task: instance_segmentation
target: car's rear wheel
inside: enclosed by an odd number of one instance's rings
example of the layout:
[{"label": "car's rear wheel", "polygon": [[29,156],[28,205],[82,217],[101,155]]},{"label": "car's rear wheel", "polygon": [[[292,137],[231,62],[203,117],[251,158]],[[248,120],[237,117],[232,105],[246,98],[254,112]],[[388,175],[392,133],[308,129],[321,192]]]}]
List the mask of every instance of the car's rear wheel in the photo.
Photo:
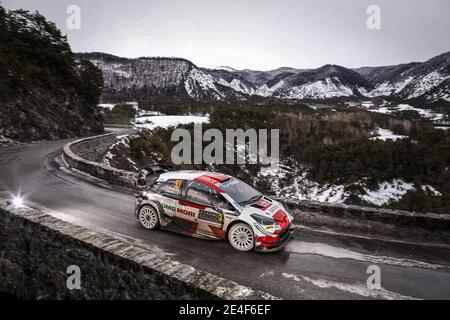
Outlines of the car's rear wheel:
[{"label": "car's rear wheel", "polygon": [[152,230],[156,229],[159,225],[159,219],[157,211],[151,206],[147,205],[145,205],[140,208],[138,217],[141,224],[145,229]]},{"label": "car's rear wheel", "polygon": [[249,251],[253,249],[254,245],[254,234],[252,229],[247,224],[243,223],[237,223],[232,225],[228,232],[228,240],[232,247],[237,250],[242,251]]}]

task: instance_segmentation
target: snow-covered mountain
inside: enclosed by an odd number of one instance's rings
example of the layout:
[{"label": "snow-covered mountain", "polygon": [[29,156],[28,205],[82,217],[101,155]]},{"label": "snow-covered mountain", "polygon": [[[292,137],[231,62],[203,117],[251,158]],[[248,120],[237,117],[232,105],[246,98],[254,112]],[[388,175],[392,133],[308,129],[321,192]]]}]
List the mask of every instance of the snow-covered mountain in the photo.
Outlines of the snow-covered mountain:
[{"label": "snow-covered mountain", "polygon": [[317,69],[305,69],[281,68],[267,72],[246,70],[238,71],[229,71],[221,69],[202,69],[207,73],[219,80],[221,84],[231,87],[235,90],[239,91],[248,95],[254,95],[264,97],[270,97],[282,99],[323,99],[339,97],[359,96],[371,88],[371,83],[358,73],[343,67],[334,65],[326,65]]},{"label": "snow-covered mountain", "polygon": [[379,67],[364,67],[355,70],[374,84],[374,89],[368,92],[367,96],[371,97],[384,96],[397,96],[404,99],[408,99],[423,98],[430,101],[445,100],[450,102],[450,52],[447,52],[422,63],[412,63],[393,66]]},{"label": "snow-covered mountain", "polygon": [[77,56],[89,60],[102,70],[104,79],[103,100],[112,102],[145,99],[160,97],[189,98],[200,100],[204,99],[208,100],[245,99],[241,92],[233,88],[233,84],[229,84],[221,79],[217,79],[197,67],[191,62],[185,59],[177,58],[151,57],[145,57],[134,59],[123,58],[103,53],[84,53]]},{"label": "snow-covered mountain", "polygon": [[104,100],[133,100],[160,97],[189,98],[199,100],[245,100],[253,96],[266,98],[285,99],[328,99],[346,97],[352,98],[367,97],[398,97],[406,100],[420,98],[432,101],[443,100],[450,101],[450,51],[422,63],[416,62],[392,66],[378,67],[364,67],[352,70],[338,65],[326,65],[316,69],[297,69],[285,67],[270,71],[238,70],[223,66],[212,69],[198,67],[188,60],[177,58],[146,57],[134,59],[122,58],[102,53],[87,53],[78,55],[96,64],[103,72],[105,82]]}]

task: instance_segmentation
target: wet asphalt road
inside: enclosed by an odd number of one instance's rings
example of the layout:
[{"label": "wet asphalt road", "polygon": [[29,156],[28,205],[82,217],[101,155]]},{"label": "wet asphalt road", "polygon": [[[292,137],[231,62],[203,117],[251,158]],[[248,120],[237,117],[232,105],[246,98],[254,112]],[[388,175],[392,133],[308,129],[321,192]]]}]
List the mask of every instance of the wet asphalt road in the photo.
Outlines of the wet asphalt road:
[{"label": "wet asphalt road", "polygon": [[[284,251],[272,254],[252,253],[241,253],[234,250],[224,241],[201,240],[163,231],[150,232],[142,229],[133,214],[133,195],[129,192],[106,185],[102,186],[96,182],[60,169],[57,161],[61,148],[69,139],[15,146],[0,147],[0,197],[7,197],[10,193],[15,194],[21,190],[28,206],[38,208],[63,219],[134,243],[140,246],[160,250],[177,260],[207,272],[213,273],[260,290],[268,292],[280,298],[295,299],[405,299],[413,298],[426,299],[450,299],[450,249],[398,243],[329,234],[298,228],[293,238]],[[367,269],[370,265],[379,266],[381,273],[381,290],[369,289],[366,284],[368,276]]]}]

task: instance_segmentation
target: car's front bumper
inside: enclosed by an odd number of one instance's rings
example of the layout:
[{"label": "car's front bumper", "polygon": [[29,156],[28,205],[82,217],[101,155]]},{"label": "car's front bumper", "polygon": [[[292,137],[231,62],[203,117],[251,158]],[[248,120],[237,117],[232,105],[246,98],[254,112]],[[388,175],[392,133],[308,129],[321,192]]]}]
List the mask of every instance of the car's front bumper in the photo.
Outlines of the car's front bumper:
[{"label": "car's front bumper", "polygon": [[258,239],[259,244],[255,244],[255,251],[262,252],[274,252],[282,250],[287,243],[290,239],[295,230],[295,229],[292,225],[287,228],[289,229],[285,231],[287,232],[281,236],[276,242],[266,242],[262,239]]}]

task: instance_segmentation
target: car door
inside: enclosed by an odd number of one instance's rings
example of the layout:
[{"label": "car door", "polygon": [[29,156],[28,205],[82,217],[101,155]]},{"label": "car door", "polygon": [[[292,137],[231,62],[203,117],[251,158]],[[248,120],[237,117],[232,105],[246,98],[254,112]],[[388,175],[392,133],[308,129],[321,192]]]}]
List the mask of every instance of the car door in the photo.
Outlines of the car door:
[{"label": "car door", "polygon": [[183,196],[185,181],[181,179],[171,179],[166,181],[158,182],[155,188],[157,188],[157,193],[161,195],[160,203],[163,211],[164,217],[167,221],[163,228],[171,231],[188,235],[195,235],[197,228],[197,213],[194,208],[187,207],[183,200]]},{"label": "car door", "polygon": [[220,206],[228,207],[225,199],[215,190],[207,185],[200,182],[193,181],[189,181],[186,186],[184,205],[186,210],[191,210],[196,213],[197,228],[196,233],[203,236],[223,238],[225,235],[223,230],[224,220],[224,215],[220,210]]},{"label": "car door", "polygon": [[168,180],[166,181],[160,182],[152,188],[157,188],[157,193],[161,196],[160,200],[160,204],[162,208],[164,216],[168,218],[172,218],[176,217],[177,213],[178,202],[182,197],[182,190],[183,186],[181,180]]}]

